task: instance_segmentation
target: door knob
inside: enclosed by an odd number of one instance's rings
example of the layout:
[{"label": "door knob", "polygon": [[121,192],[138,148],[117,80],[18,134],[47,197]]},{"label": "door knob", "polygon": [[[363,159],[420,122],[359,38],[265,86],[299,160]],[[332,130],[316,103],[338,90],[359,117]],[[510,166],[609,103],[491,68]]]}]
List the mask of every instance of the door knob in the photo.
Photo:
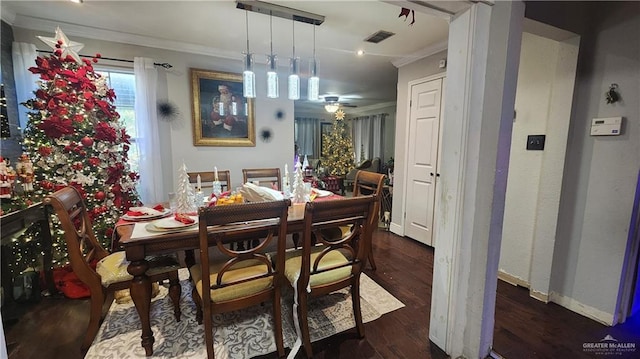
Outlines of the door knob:
[{"label": "door knob", "polygon": [[430,176],[434,176],[434,173],[432,172],[431,171]]}]

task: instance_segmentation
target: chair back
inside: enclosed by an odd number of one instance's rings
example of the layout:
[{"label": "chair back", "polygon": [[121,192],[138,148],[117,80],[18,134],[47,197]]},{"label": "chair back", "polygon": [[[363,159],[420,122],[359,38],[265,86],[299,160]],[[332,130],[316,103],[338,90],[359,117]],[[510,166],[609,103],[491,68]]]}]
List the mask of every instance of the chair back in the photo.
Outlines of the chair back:
[{"label": "chair back", "polygon": [[[284,261],[284,255],[286,243],[288,209],[290,204],[289,199],[279,201],[233,204],[224,206],[204,207],[199,210],[199,233],[200,261],[202,269],[202,288],[209,288],[213,290],[272,277],[273,282],[272,286],[242,299],[243,303],[234,308],[239,308],[257,304],[269,298],[270,293],[282,284]],[[210,267],[209,246],[215,246],[224,257],[226,261],[223,266],[219,268],[216,281],[211,283],[209,271]],[[228,272],[251,265],[257,265],[264,265],[264,272],[247,277]],[[265,253],[266,248],[275,237],[277,237],[278,262],[274,269],[270,259]],[[249,249],[233,249],[224,245],[247,240],[260,240],[259,245]],[[202,303],[211,303],[210,291],[203,290]],[[208,305],[205,305],[205,316]]]},{"label": "chair back", "polygon": [[76,274],[85,284],[94,283],[100,283],[100,276],[91,268],[90,264],[103,258],[109,254],[100,244],[96,239],[92,227],[92,222],[87,211],[85,204],[78,190],[72,186],[68,186],[49,195],[44,200],[44,204],[52,207],[59,220],[61,226],[64,232],[64,236],[67,247],[69,259],[73,270]]},{"label": "chair back", "polygon": [[384,174],[360,170],[356,174],[354,183],[353,196],[355,197],[365,195],[373,195],[375,198],[375,207],[374,211],[375,215],[371,217],[372,223],[372,231],[377,225],[379,218],[380,206],[382,195],[383,184],[385,176]]},{"label": "chair back", "polygon": [[[200,175],[201,179],[202,189],[208,189],[213,188],[213,182],[215,179],[215,171],[206,171],[204,172],[188,172],[189,180],[190,183],[193,184],[197,183],[197,176]],[[231,186],[230,175],[230,170],[224,170],[222,171],[218,171],[218,180],[221,184],[222,190],[230,190]]]},{"label": "chair back", "polygon": [[243,184],[252,181],[258,181],[261,186],[271,187],[274,182],[277,186],[277,190],[282,190],[282,182],[281,173],[279,168],[263,168],[259,169],[243,169]]},{"label": "chair back", "polygon": [[[307,202],[305,209],[302,254],[302,261],[298,286],[299,294],[307,288],[311,276],[343,268],[350,267],[351,275],[346,277],[340,277],[338,281],[324,285],[324,292],[332,291],[351,284],[351,279],[355,276],[359,276],[364,266],[367,257],[371,239],[369,233],[371,229],[370,218],[373,214],[375,205],[375,199],[373,195],[314,202]],[[348,260],[332,264],[323,263],[324,258],[334,251],[338,251]],[[338,237],[322,234],[328,229],[349,226],[350,231]],[[312,262],[310,257],[312,252],[320,251]],[[315,246],[311,243],[315,241]],[[331,258],[327,262],[332,262]]]}]

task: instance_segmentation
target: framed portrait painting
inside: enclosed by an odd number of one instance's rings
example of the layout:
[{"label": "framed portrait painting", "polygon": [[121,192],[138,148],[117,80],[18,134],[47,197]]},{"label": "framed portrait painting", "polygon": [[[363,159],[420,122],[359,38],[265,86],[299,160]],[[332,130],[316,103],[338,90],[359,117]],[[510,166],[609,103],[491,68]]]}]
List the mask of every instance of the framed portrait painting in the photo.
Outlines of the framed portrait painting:
[{"label": "framed portrait painting", "polygon": [[255,145],[254,99],[243,98],[243,89],[242,76],[238,74],[195,69],[190,69],[193,110],[193,129],[195,146],[242,146],[251,147]]}]

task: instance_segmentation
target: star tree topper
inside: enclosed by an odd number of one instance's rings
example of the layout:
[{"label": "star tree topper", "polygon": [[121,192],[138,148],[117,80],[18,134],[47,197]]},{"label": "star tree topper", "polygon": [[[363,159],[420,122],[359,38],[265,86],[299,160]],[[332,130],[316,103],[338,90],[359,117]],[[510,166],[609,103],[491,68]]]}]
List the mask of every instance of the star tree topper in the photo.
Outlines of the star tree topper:
[{"label": "star tree topper", "polygon": [[345,116],[345,114],[343,110],[342,109],[338,109],[340,110],[336,111],[335,116],[337,120],[344,120]]},{"label": "star tree topper", "polygon": [[82,62],[78,53],[84,46],[84,44],[69,40],[59,27],[57,27],[55,33],[55,37],[51,38],[42,36],[37,36],[38,38],[49,46],[55,51],[59,48],[62,52],[60,57],[65,58],[69,55],[79,63]]}]

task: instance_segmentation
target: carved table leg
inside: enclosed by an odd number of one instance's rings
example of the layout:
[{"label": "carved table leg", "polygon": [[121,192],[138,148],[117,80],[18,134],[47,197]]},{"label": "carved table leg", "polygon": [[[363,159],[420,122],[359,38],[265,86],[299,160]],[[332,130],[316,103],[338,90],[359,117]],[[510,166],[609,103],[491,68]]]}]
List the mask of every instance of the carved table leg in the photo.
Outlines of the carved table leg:
[{"label": "carved table leg", "polygon": [[151,283],[149,279],[145,274],[149,266],[148,262],[144,259],[140,260],[132,260],[127,269],[130,274],[134,276],[130,289],[131,296],[139,316],[142,330],[141,343],[145,350],[146,356],[151,356],[153,353],[153,347],[154,339],[150,324]]}]

